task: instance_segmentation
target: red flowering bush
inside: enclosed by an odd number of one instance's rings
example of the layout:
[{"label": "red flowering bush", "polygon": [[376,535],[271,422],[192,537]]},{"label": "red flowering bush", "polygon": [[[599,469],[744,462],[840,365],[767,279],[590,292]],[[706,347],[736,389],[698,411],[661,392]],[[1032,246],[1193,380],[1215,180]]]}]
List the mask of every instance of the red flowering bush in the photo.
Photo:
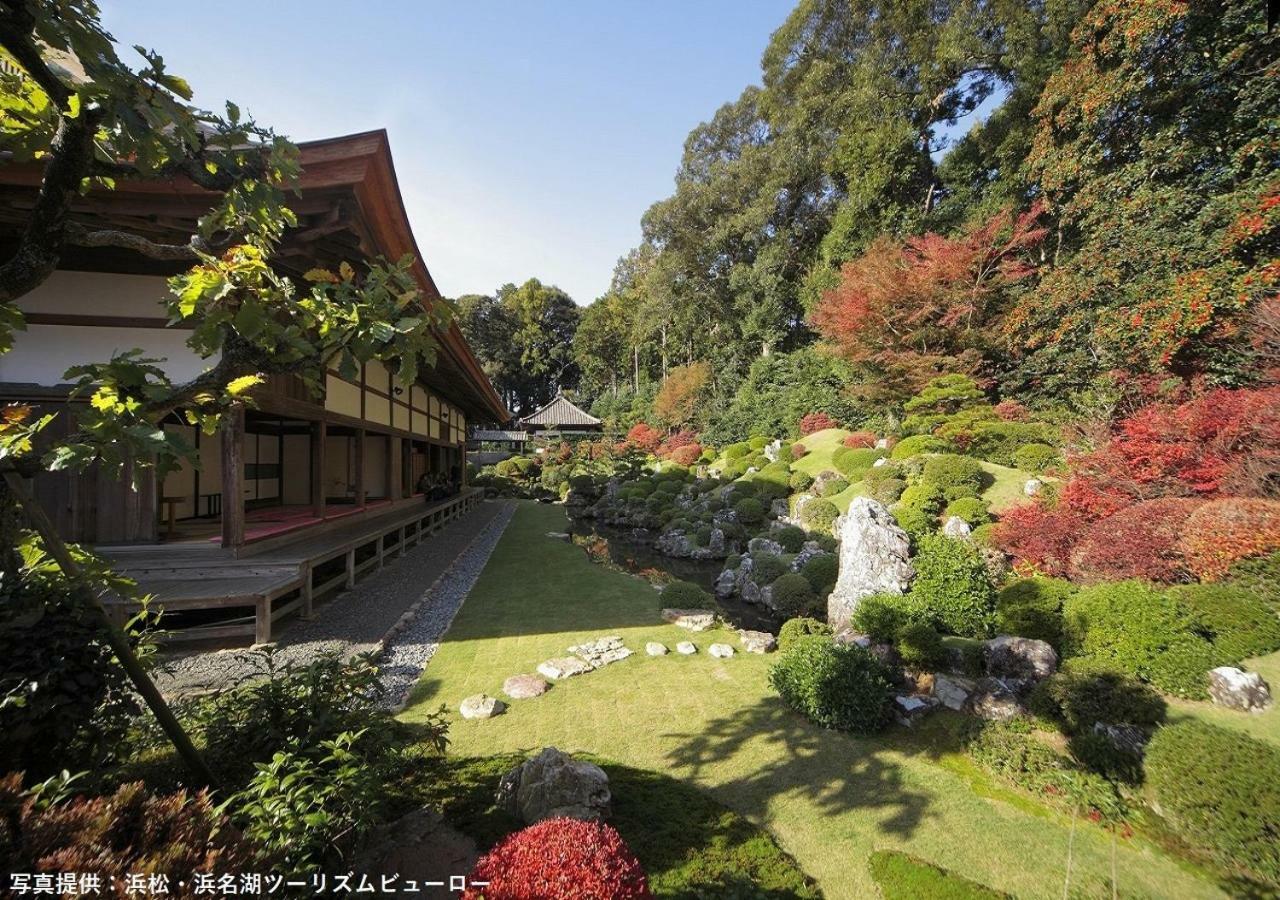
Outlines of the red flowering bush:
[{"label": "red flowering bush", "polygon": [[1022,404],[1015,400],[1004,400],[995,405],[993,408],[994,413],[1001,419],[1005,421],[1027,421],[1030,417],[1030,411]]},{"label": "red flowering bush", "polygon": [[791,448],[791,454],[794,461],[802,458],[808,453],[808,449],[801,443],[794,443]]},{"label": "red flowering bush", "polygon": [[845,447],[854,448],[873,448],[877,439],[875,432],[865,431],[856,431],[846,437],[842,442]]},{"label": "red flowering bush", "polygon": [[643,422],[639,422],[630,429],[626,436],[627,443],[644,451],[650,453],[656,452],[663,439],[662,433]]},{"label": "red flowering bush", "polygon": [[469,878],[469,882],[488,882],[487,886],[470,888],[462,895],[469,900],[606,900],[651,897],[646,877],[637,860],[615,829],[601,822],[584,822],[567,818],[556,818],[543,821],[508,836],[478,861]]},{"label": "red flowering bush", "polygon": [[1137,503],[1089,526],[1071,554],[1069,567],[1072,579],[1087,581],[1140,578],[1163,583],[1172,583],[1185,580],[1187,573],[1186,563],[1178,546],[1188,519],[1204,502],[1195,498],[1164,498]]},{"label": "red flowering bush", "polygon": [[1221,578],[1236,561],[1266,554],[1280,548],[1280,501],[1254,498],[1227,497],[1206,502],[1188,517],[1178,546],[1191,572],[1205,582]]},{"label": "red flowering bush", "polygon": [[801,435],[808,435],[823,430],[838,427],[838,422],[825,412],[813,412],[802,417],[799,423],[799,430]]},{"label": "red flowering bush", "polygon": [[680,446],[670,454],[670,459],[676,463],[683,466],[690,466],[697,462],[702,455],[703,449],[701,445],[697,443],[693,443]]}]

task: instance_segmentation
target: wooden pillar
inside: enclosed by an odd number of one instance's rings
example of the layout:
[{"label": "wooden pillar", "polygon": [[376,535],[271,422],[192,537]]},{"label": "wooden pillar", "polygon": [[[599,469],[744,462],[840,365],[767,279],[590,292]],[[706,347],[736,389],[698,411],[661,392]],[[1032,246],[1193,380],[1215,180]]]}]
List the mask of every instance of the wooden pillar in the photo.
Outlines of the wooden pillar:
[{"label": "wooden pillar", "polygon": [[301,589],[301,607],[300,618],[307,620],[312,619],[314,615],[314,572],[309,562],[305,567]]},{"label": "wooden pillar", "polygon": [[312,423],[310,452],[311,464],[311,499],[313,507],[313,515],[317,518],[323,519],[326,514],[325,481],[327,430],[327,424],[322,421]]},{"label": "wooden pillar", "polygon": [[356,431],[354,460],[355,474],[355,505],[359,508],[364,508],[366,504],[365,465],[366,441],[366,432],[363,428]]},{"label": "wooden pillar", "polygon": [[225,415],[221,435],[221,468],[222,490],[221,519],[221,546],[227,548],[240,548],[244,543],[245,522],[243,446],[245,431],[245,413],[243,403],[235,401]]},{"label": "wooden pillar", "polygon": [[388,435],[385,439],[386,450],[385,455],[385,467],[386,495],[389,500],[394,501],[401,498],[401,488],[402,474],[399,462],[400,438]]}]

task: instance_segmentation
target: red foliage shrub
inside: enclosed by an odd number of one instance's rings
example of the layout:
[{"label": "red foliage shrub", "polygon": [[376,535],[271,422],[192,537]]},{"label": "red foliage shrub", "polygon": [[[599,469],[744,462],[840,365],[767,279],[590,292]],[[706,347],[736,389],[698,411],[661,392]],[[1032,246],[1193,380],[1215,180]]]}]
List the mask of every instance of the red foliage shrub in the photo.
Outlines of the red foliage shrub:
[{"label": "red foliage shrub", "polygon": [[1049,575],[1062,576],[1067,573],[1075,543],[1089,521],[1081,511],[1063,503],[1053,504],[1034,502],[1018,506],[1001,513],[999,521],[993,526],[992,538],[995,546],[1012,556],[1018,570],[1033,570]]},{"label": "red foliage shrub", "polygon": [[801,435],[808,435],[821,430],[838,427],[838,422],[825,412],[813,412],[802,417],[799,423],[799,430]]},{"label": "red foliage shrub", "polygon": [[255,869],[254,847],[238,835],[225,817],[217,815],[206,791],[191,796],[184,791],[168,795],[151,795],[141,782],[123,785],[110,795],[89,799],[79,798],[38,810],[33,799],[21,793],[21,777],[15,773],[0,779],[1,853],[10,872],[95,874],[100,876],[104,896],[125,896],[126,876],[134,872],[169,876],[168,897],[195,897],[194,873],[235,876]]},{"label": "red foliage shrub", "polygon": [[671,457],[673,453],[683,447],[697,443],[697,432],[686,429],[670,434],[656,450],[656,455],[665,459]]},{"label": "red foliage shrub", "polygon": [[854,448],[873,448],[878,438],[874,432],[866,431],[856,431],[845,438],[842,443],[845,447]]},{"label": "red foliage shrub", "polygon": [[701,445],[697,443],[693,443],[678,447],[675,451],[670,454],[670,459],[676,463],[683,466],[690,466],[697,462],[702,455],[703,449]]},{"label": "red foliage shrub", "polygon": [[630,429],[626,436],[626,442],[648,453],[654,453],[662,442],[663,437],[662,433],[643,422],[639,422]]},{"label": "red foliage shrub", "polygon": [[1030,417],[1030,412],[1024,405],[1015,400],[1004,400],[994,406],[993,410],[998,417],[1005,421],[1027,421]]},{"label": "red foliage shrub", "polygon": [[1280,548],[1280,501],[1254,498],[1228,497],[1205,502],[1186,521],[1179,547],[1191,572],[1204,581],[1213,581],[1225,574],[1234,563],[1240,560],[1269,553]]},{"label": "red foliage shrub", "polygon": [[615,830],[608,824],[556,818],[543,821],[508,836],[478,861],[468,880],[488,883],[487,888],[469,888],[463,895],[468,900],[604,900],[651,897],[646,877],[635,857]]},{"label": "red foliage shrub", "polygon": [[1140,578],[1163,583],[1173,583],[1186,579],[1186,563],[1178,546],[1186,521],[1204,501],[1194,498],[1163,498],[1135,504],[1089,526],[1070,556],[1070,573],[1073,579],[1086,581]]},{"label": "red foliage shrub", "polygon": [[794,461],[802,458],[808,453],[808,449],[801,443],[794,443],[791,448],[791,454]]}]

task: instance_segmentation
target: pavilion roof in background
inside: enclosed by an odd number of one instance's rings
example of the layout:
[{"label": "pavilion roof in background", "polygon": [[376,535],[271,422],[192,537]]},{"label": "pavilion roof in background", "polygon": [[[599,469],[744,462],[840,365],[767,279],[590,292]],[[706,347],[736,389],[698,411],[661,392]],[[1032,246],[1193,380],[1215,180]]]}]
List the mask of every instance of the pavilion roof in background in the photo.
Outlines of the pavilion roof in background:
[{"label": "pavilion roof in background", "polygon": [[553,428],[566,426],[589,427],[600,427],[603,421],[594,417],[571,402],[562,394],[558,394],[553,400],[529,415],[518,420],[520,425]]}]

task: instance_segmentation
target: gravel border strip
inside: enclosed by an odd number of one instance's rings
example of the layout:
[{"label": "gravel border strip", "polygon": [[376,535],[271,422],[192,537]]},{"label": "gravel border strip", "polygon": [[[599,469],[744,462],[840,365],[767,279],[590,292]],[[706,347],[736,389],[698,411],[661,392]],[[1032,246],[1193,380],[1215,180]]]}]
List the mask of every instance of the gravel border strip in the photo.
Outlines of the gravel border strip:
[{"label": "gravel border strip", "polygon": [[484,528],[406,611],[379,641],[374,651],[386,691],[385,705],[394,715],[405,709],[411,692],[451,625],[453,620],[484,568],[515,513],[515,503],[507,503],[506,508],[498,512]]}]

